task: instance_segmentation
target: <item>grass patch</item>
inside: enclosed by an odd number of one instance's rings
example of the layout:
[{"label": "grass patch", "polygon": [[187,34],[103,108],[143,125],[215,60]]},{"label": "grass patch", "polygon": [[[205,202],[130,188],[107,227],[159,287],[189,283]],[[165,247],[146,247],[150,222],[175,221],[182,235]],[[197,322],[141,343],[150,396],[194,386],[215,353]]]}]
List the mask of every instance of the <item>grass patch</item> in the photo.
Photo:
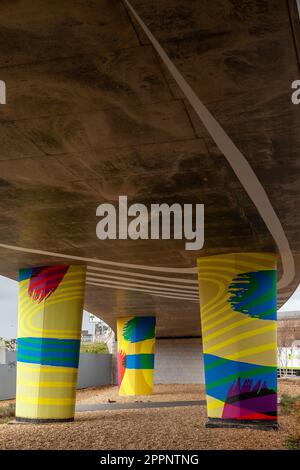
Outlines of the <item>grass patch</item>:
[{"label": "grass patch", "polygon": [[290,450],[300,450],[300,437],[296,437],[292,436],[288,438],[285,444],[286,448]]},{"label": "grass patch", "polygon": [[281,397],[280,402],[280,408],[281,414],[288,415],[293,412],[295,412],[295,408],[298,408],[300,404],[300,395],[295,396],[291,396],[287,394],[283,394]]},{"label": "grass patch", "polygon": [[[297,422],[300,422],[300,395],[293,397],[287,394],[283,394],[280,401],[280,410],[281,414],[288,415],[292,414],[294,418],[295,417]],[[294,434],[289,436],[285,443],[285,447],[290,450],[300,450],[300,431],[298,431]]]},{"label": "grass patch", "polygon": [[101,343],[83,344],[82,343],[81,347],[80,351],[83,353],[103,354],[109,353],[107,347],[105,343],[99,342]]},{"label": "grass patch", "polygon": [[1,407],[0,408],[0,423],[4,423],[8,421],[10,421],[11,418],[15,416],[15,404],[13,403],[11,403],[5,406]]}]

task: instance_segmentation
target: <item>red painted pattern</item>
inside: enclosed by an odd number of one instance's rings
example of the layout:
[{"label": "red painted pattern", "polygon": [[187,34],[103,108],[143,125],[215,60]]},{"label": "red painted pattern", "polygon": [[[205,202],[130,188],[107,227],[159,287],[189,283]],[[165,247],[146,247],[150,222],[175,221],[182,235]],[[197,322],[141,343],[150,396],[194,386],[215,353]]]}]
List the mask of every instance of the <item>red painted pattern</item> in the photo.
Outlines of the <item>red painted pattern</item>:
[{"label": "red painted pattern", "polygon": [[118,351],[118,385],[121,385],[126,369],[126,354],[124,351],[120,351],[119,353]]},{"label": "red painted pattern", "polygon": [[54,293],[57,288],[60,284],[68,270],[68,266],[62,265],[58,266],[50,266],[35,268],[32,271],[29,283],[28,292],[29,296],[35,301],[39,303],[48,298],[52,294]]}]

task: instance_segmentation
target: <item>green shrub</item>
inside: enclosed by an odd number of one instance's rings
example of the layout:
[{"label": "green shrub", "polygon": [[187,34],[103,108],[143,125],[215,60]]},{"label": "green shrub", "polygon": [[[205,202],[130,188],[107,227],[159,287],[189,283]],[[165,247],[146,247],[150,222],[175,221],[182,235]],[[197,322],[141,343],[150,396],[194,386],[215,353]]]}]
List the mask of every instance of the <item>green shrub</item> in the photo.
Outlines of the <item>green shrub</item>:
[{"label": "green shrub", "polygon": [[300,437],[294,437],[292,436],[288,438],[285,444],[286,448],[290,450],[300,450]]},{"label": "green shrub", "polygon": [[1,421],[3,422],[7,421],[10,418],[15,416],[15,404],[13,403],[11,403],[7,405],[2,407],[1,405],[0,410],[0,423]]},{"label": "green shrub", "polygon": [[287,394],[283,394],[281,397],[280,402],[280,407],[281,413],[286,415],[290,414],[295,406],[296,405],[300,403],[300,395],[296,396],[293,397]]},{"label": "green shrub", "polygon": [[81,346],[81,352],[84,353],[103,354],[109,353],[107,347],[105,343],[99,342],[101,343],[83,344]]}]

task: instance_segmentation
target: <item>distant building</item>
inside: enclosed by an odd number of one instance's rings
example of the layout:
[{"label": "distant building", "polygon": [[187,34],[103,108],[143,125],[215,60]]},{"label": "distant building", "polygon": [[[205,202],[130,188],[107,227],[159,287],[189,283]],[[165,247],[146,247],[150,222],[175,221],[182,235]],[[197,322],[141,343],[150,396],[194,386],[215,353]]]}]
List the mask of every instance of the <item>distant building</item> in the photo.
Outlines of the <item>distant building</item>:
[{"label": "distant building", "polygon": [[81,337],[81,342],[86,344],[88,343],[92,343],[93,341],[93,335],[88,332],[88,330],[82,330]]},{"label": "distant building", "polygon": [[106,323],[99,319],[99,323],[98,321],[95,325],[95,342],[105,342],[105,340],[111,330],[111,329]]},{"label": "distant building", "polygon": [[108,338],[110,335],[112,331],[110,327],[104,322],[99,318],[92,314],[89,315],[89,320],[92,325],[92,332],[93,330],[92,337],[93,337],[92,342],[102,342],[106,343]]},{"label": "distant building", "polygon": [[294,367],[295,370],[293,375],[300,375],[300,311],[287,311],[285,312],[278,312],[278,323],[277,321],[278,329],[277,335],[278,351],[278,359],[279,375],[282,376],[291,375],[291,371]]},{"label": "distant building", "polygon": [[278,312],[278,345],[284,347],[291,347],[294,341],[300,340],[300,311],[288,311],[284,312]]}]

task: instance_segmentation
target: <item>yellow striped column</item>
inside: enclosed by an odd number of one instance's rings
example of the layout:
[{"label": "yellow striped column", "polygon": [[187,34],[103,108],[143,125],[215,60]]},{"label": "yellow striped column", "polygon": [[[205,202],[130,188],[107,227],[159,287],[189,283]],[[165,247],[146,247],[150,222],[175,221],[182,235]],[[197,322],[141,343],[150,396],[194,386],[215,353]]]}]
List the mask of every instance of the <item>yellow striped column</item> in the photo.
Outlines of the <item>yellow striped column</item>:
[{"label": "yellow striped column", "polygon": [[78,365],[79,360],[85,281],[85,267],[81,266],[46,266],[29,269],[21,269],[19,275],[19,312],[17,368],[16,420],[33,422],[66,421],[72,421],[74,418]]},{"label": "yellow striped column", "polygon": [[120,396],[145,395],[153,394],[154,373],[155,345],[155,335],[156,317],[149,317],[135,316],[133,317],[118,318],[117,323],[118,353],[118,376],[119,392]]},{"label": "yellow striped column", "polygon": [[205,374],[208,419],[208,426],[240,426],[277,427],[277,348],[276,327],[277,311],[276,288],[276,255],[268,253],[234,253],[198,259],[198,272]]}]

